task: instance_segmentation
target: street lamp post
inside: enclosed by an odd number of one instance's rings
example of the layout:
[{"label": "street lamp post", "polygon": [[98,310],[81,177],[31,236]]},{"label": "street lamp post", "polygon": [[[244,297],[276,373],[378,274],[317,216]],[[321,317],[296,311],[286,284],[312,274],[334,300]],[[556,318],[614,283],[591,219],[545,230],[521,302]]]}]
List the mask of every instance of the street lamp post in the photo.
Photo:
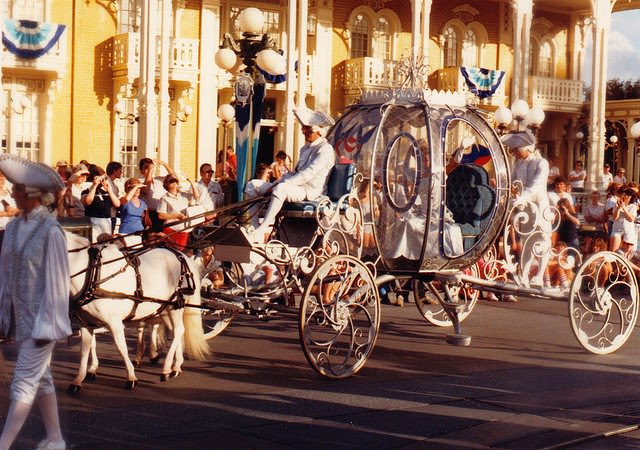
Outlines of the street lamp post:
[{"label": "street lamp post", "polygon": [[235,110],[233,106],[229,104],[224,104],[219,107],[218,112],[218,118],[222,121],[223,127],[223,142],[222,169],[222,173],[217,175],[225,179],[226,179],[228,175],[227,170],[227,159],[226,150],[228,146],[228,125],[235,117]]},{"label": "street lamp post", "polygon": [[276,51],[275,41],[267,34],[262,32],[264,21],[264,15],[258,8],[250,7],[243,10],[239,16],[239,22],[242,35],[241,39],[235,40],[231,34],[225,33],[221,47],[215,56],[215,62],[220,68],[235,73],[234,88],[234,97],[236,124],[236,144],[238,196],[242,200],[243,187],[248,176],[255,166],[258,150],[260,121],[265,93],[265,76],[276,76],[284,74],[286,70],[286,62],[282,55]]},{"label": "street lamp post", "polygon": [[523,125],[530,129],[536,136],[545,118],[545,114],[543,109],[537,106],[530,108],[526,101],[519,99],[513,102],[510,109],[504,106],[499,107],[494,114],[494,119],[497,123],[498,131],[500,135],[504,134],[509,131],[510,127],[512,127],[515,120],[515,129],[512,131],[520,131]]},{"label": "street lamp post", "polygon": [[231,203],[237,200],[237,180],[229,180],[229,175],[227,169],[227,158],[228,136],[228,124],[235,119],[235,110],[233,106],[229,104],[222,104],[218,110],[218,116],[222,122],[223,128],[223,138],[222,161],[222,169],[221,173],[217,174],[221,184],[224,188],[224,200],[225,204]]},{"label": "street lamp post", "polygon": [[574,135],[579,143],[579,151],[580,155],[584,158],[586,158],[588,147],[588,138],[584,131],[580,130]]}]

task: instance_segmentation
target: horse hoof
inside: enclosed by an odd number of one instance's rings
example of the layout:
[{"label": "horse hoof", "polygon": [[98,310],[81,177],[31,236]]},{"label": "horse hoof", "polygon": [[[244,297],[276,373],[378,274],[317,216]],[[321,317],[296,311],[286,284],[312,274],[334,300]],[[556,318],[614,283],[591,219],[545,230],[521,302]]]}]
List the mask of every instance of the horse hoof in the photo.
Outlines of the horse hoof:
[{"label": "horse hoof", "polygon": [[94,382],[96,379],[96,373],[94,373],[88,372],[85,377],[84,381],[89,382]]},{"label": "horse hoof", "polygon": [[125,385],[125,389],[128,390],[133,390],[137,386],[138,382],[137,380],[128,380]]},{"label": "horse hoof", "polygon": [[160,358],[160,356],[158,355],[154,357],[151,357],[150,359],[150,363],[153,364],[157,364],[159,362]]},{"label": "horse hoof", "polygon": [[140,368],[141,366],[141,362],[136,360],[134,361],[133,362],[133,366],[136,368]]},{"label": "horse hoof", "polygon": [[167,374],[163,373],[164,374],[161,374],[160,380],[161,382],[165,382],[169,380],[171,376],[171,373]]},{"label": "horse hoof", "polygon": [[172,371],[170,374],[171,377],[174,378],[178,377],[183,372],[179,371]]},{"label": "horse hoof", "polygon": [[82,387],[79,385],[72,384],[68,386],[67,392],[68,394],[73,395],[74,395],[80,392]]}]

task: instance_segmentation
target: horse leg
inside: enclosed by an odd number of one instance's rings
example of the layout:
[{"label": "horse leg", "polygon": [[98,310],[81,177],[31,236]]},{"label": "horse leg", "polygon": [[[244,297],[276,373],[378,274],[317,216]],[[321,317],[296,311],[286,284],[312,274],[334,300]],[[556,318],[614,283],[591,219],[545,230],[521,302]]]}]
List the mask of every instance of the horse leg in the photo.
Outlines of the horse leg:
[{"label": "horse leg", "polygon": [[91,363],[87,369],[87,373],[85,377],[85,381],[91,382],[95,381],[97,371],[99,364],[97,353],[96,332],[91,333],[90,349],[90,355]]},{"label": "horse leg", "polygon": [[127,381],[125,387],[128,390],[133,390],[137,384],[138,381],[135,375],[134,367],[129,357],[126,343],[124,325],[121,321],[114,321],[108,324],[108,327],[113,336],[114,342],[125,364],[127,372]]},{"label": "horse leg", "polygon": [[185,329],[182,317],[184,309],[175,310],[171,309],[168,313],[168,318],[172,334],[171,344],[165,357],[165,360],[161,377],[161,381],[167,381],[171,376],[175,377],[181,375],[181,366],[183,362],[182,345],[182,341]]},{"label": "horse leg", "polygon": [[149,352],[149,357],[151,364],[156,364],[159,360],[160,356],[158,350],[158,338],[160,323],[157,322],[152,325],[150,337]]},{"label": "horse leg", "polygon": [[81,327],[80,333],[81,335],[81,342],[80,363],[76,377],[72,382],[68,388],[68,393],[73,394],[78,393],[81,389],[83,380],[84,380],[87,374],[87,368],[88,360],[92,344],[92,339],[95,343],[95,337],[92,331],[85,327]]},{"label": "horse leg", "polygon": [[145,322],[139,322],[137,328],[136,353],[133,363],[136,368],[141,367],[142,361],[144,357],[145,347],[144,333],[146,326]]}]

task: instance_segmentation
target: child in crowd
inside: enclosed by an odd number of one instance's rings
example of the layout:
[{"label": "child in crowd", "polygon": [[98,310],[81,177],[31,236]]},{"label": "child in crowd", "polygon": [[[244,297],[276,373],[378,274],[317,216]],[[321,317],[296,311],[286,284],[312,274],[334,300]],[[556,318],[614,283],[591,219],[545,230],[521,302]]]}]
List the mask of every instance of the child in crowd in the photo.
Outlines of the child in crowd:
[{"label": "child in crowd", "polygon": [[578,250],[579,249],[578,228],[580,222],[573,206],[569,200],[565,198],[558,199],[557,207],[560,215],[560,222],[557,231],[557,239]]},{"label": "child in crowd", "polygon": [[575,257],[571,253],[566,243],[558,240],[555,245],[553,250],[553,254],[548,263],[544,276],[544,283],[545,287],[549,287],[560,288],[564,290],[568,288],[570,283],[573,279],[574,275],[573,270],[576,264]]},{"label": "child in crowd", "polygon": [[637,243],[637,235],[635,225],[635,221],[638,211],[638,206],[635,201],[637,196],[634,190],[626,188],[622,191],[612,213],[612,218],[613,222],[611,236],[609,242],[609,251],[617,251],[620,247],[622,242]]},{"label": "child in crowd", "polygon": [[282,176],[291,171],[290,160],[288,156],[285,151],[280,150],[276,155],[274,163],[271,166],[273,178],[273,182],[279,180]]}]

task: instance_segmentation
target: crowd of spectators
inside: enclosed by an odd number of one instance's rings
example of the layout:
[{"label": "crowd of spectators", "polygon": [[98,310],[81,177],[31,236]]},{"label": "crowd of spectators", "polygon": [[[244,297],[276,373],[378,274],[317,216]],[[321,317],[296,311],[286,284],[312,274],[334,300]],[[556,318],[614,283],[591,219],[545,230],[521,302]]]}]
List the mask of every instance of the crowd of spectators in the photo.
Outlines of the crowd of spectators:
[{"label": "crowd of spectators", "polygon": [[[581,161],[576,161],[573,169],[565,179],[559,170],[551,170],[555,165],[550,158],[550,174],[548,182],[548,191],[549,203],[557,209],[557,225],[554,229],[552,239],[555,255],[567,255],[566,248],[571,248],[584,259],[595,253],[606,250],[619,253],[629,259],[636,272],[640,275],[640,218],[639,214],[640,198],[640,184],[627,180],[624,168],[617,168],[615,175],[611,173],[609,164],[604,164],[602,172],[597,181],[597,188],[588,192],[584,191],[586,172]],[[571,266],[571,260],[560,265],[551,261],[545,277],[545,285],[565,287],[572,275],[572,270],[557,272],[560,266]]]},{"label": "crowd of spectators", "polygon": [[66,186],[59,198],[57,212],[59,218],[86,218],[91,227],[93,241],[123,235],[123,242],[128,246],[140,244],[144,238],[162,238],[178,249],[186,250],[187,233],[171,228],[172,223],[186,219],[187,209],[195,204],[201,204],[204,211],[212,211],[224,201],[223,189],[214,178],[214,171],[210,163],[201,164],[198,184],[184,176],[180,178],[169,164],[163,161],[144,158],[139,163],[140,178],[133,177],[125,180],[122,176],[123,170],[122,164],[116,161],[109,162],[105,169],[86,160],[72,166],[65,161],[58,161],[55,166]]}]

